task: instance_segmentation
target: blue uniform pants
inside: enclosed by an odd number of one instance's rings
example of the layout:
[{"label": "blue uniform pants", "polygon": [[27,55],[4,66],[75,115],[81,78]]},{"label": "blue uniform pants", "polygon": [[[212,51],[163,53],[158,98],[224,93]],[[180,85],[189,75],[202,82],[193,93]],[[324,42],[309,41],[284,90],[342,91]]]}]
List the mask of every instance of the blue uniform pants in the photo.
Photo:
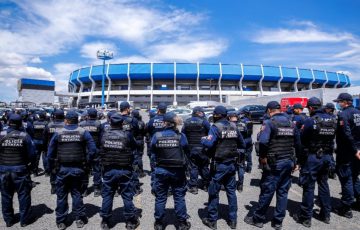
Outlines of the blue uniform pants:
[{"label": "blue uniform pants", "polygon": [[210,221],[217,221],[218,217],[219,193],[222,185],[224,185],[227,195],[228,202],[229,206],[229,221],[237,221],[237,212],[238,206],[237,208],[236,185],[236,177],[235,179],[236,169],[235,162],[229,162],[227,163],[215,163],[215,167],[211,172],[212,175],[208,191],[209,196],[208,201],[208,217]]},{"label": "blue uniform pants", "polygon": [[189,187],[197,187],[199,173],[203,181],[204,185],[208,186],[210,179],[209,160],[207,156],[206,156],[200,151],[202,151],[201,147],[200,149],[193,148],[191,151],[190,160],[190,167],[191,165],[190,174]]},{"label": "blue uniform pants", "polygon": [[341,199],[342,203],[345,207],[350,208],[353,202],[354,202],[354,198],[359,199],[360,199],[360,182],[359,178],[360,170],[360,161],[345,164],[337,165],[337,172],[341,185],[342,191],[342,195]]},{"label": "blue uniform pants", "polygon": [[1,192],[1,200],[2,212],[4,220],[7,223],[14,221],[13,196],[16,191],[18,195],[19,204],[20,208],[20,224],[26,224],[28,220],[30,212],[31,204],[31,190],[32,188],[31,183],[31,179],[29,173],[25,171],[20,172],[0,172]]},{"label": "blue uniform pants", "polygon": [[[237,165],[238,180],[238,184],[239,184],[243,185],[244,179],[244,175],[246,171],[247,170],[251,171],[252,167],[252,164],[251,155],[253,147],[246,149],[245,152],[241,152],[239,153],[239,157]],[[249,162],[249,156],[250,158],[250,165]]]},{"label": "blue uniform pants", "polygon": [[251,146],[248,148],[247,148],[245,152],[246,166],[245,170],[248,172],[250,172],[252,169],[252,156],[253,146],[251,142]]},{"label": "blue uniform pants", "polygon": [[266,213],[269,207],[275,192],[276,192],[276,206],[273,219],[274,223],[282,223],[286,213],[288,192],[290,188],[291,184],[291,174],[294,164],[292,160],[289,159],[285,160],[278,161],[273,165],[271,165],[271,170],[267,171],[263,171],[260,186],[261,191],[259,197],[259,203],[254,213],[254,222],[264,222]]},{"label": "blue uniform pants", "polygon": [[167,195],[170,187],[171,187],[173,195],[175,207],[175,212],[177,217],[179,221],[184,221],[188,218],[185,200],[186,190],[186,183],[185,168],[168,168],[156,167],[154,172],[155,176],[154,187],[156,196],[155,201],[155,212],[154,214],[155,220],[162,221],[165,215],[165,210],[167,199]]},{"label": "blue uniform pants", "polygon": [[137,158],[138,166],[140,170],[143,170],[143,161],[142,157],[143,159],[144,149],[144,141],[142,140],[138,140],[136,141],[137,143]]},{"label": "blue uniform pants", "polygon": [[93,177],[93,181],[94,187],[100,189],[102,184],[101,181],[101,169],[99,159],[94,159],[94,161],[92,163]]},{"label": "blue uniform pants", "polygon": [[315,184],[317,181],[318,187],[318,196],[320,201],[320,205],[321,209],[320,214],[323,217],[330,217],[331,206],[330,193],[328,182],[328,174],[331,164],[331,156],[326,154],[319,158],[314,154],[309,154],[308,158],[306,162],[302,167],[300,174],[299,181],[303,188],[303,193],[302,202],[300,208],[301,209],[300,214],[301,218],[306,219],[311,219],[313,212],[314,200]]},{"label": "blue uniform pants", "polygon": [[48,163],[45,151],[45,145],[44,145],[42,140],[34,140],[36,153],[36,170],[39,167],[40,157],[42,157],[43,165],[45,171],[47,172],[49,171],[49,167],[47,163]]},{"label": "blue uniform pants", "polygon": [[63,223],[66,219],[68,212],[69,207],[68,204],[68,193],[71,192],[72,202],[72,210],[75,214],[76,220],[85,217],[85,207],[83,203],[83,196],[82,198],[83,187],[82,183],[87,176],[83,170],[79,168],[69,168],[61,167],[58,173],[57,172],[56,183],[57,204],[56,211],[56,223]]},{"label": "blue uniform pants", "polygon": [[112,170],[105,171],[103,175],[103,182],[101,194],[103,199],[102,203],[102,207],[100,211],[100,215],[104,220],[108,220],[112,215],[113,202],[114,196],[118,189],[119,189],[124,205],[124,215],[126,220],[134,218],[135,214],[135,207],[133,203],[134,188],[131,182],[132,175],[132,171],[128,169],[110,169]]}]

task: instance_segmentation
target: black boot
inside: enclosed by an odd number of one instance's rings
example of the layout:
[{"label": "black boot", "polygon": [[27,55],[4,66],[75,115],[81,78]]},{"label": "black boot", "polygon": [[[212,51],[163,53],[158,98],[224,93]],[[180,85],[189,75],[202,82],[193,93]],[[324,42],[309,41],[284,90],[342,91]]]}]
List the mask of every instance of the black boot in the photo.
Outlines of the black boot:
[{"label": "black boot", "polygon": [[161,230],[165,229],[163,224],[162,221],[158,220],[156,220],[154,224],[154,230]]},{"label": "black boot", "polygon": [[135,230],[140,224],[140,223],[139,219],[134,217],[135,218],[129,219],[131,220],[126,221],[126,229],[129,230]]},{"label": "black boot", "polygon": [[211,229],[216,230],[217,228],[217,222],[215,221],[211,221],[207,218],[203,218],[202,221],[203,224],[207,226]]},{"label": "black boot", "polygon": [[309,228],[311,227],[311,219],[306,219],[300,216],[301,215],[296,213],[293,217],[296,222],[301,224],[306,227]]},{"label": "black boot", "polygon": [[187,221],[180,221],[179,224],[178,230],[189,230],[191,227],[191,223]]}]

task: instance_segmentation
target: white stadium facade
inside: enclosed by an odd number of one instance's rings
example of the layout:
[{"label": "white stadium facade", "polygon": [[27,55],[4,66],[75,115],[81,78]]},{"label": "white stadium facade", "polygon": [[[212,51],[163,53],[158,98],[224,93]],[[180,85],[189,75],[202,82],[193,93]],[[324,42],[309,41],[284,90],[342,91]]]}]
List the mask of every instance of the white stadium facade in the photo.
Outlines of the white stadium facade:
[{"label": "white stadium facade", "polygon": [[233,64],[179,63],[132,63],[110,64],[85,67],[75,70],[70,74],[68,91],[75,95],[72,105],[77,106],[83,104],[100,102],[102,93],[102,78],[104,73],[105,85],[105,102],[132,101],[135,106],[147,108],[160,102],[177,105],[183,105],[193,101],[210,101],[228,102],[229,97],[258,96],[274,95],[284,92],[293,92],[321,88],[342,88],[351,86],[350,77],[343,73],[293,67]]}]

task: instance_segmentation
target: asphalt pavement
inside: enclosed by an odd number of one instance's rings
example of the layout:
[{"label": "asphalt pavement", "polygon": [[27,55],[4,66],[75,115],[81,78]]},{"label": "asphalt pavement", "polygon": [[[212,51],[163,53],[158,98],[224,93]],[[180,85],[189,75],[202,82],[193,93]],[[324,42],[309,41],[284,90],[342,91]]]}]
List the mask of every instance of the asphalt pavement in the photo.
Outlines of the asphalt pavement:
[{"label": "asphalt pavement", "polygon": [[[6,228],[1,213],[0,216],[0,229],[25,229],[48,230],[56,229],[55,217],[56,195],[50,195],[50,187],[49,178],[44,176],[32,177],[32,180],[38,184],[32,191],[32,214],[35,218],[33,223],[25,228],[21,228],[19,222],[10,228]],[[253,154],[253,168],[252,173],[245,175],[244,189],[242,193],[237,192],[238,204],[238,222],[237,229],[258,229],[243,222],[245,216],[253,211],[257,204],[258,198],[260,191],[259,184],[261,175],[261,171],[257,166],[257,159],[254,151]],[[138,196],[134,198],[134,203],[141,215],[139,229],[146,230],[153,229],[154,217],[154,203],[155,199],[150,190],[150,175],[140,179],[144,192]],[[199,190],[197,196],[187,192],[186,197],[187,210],[190,217],[190,221],[193,229],[209,229],[201,223],[201,218],[206,216],[206,205],[208,197],[206,192]],[[298,173],[294,173],[293,183],[289,192],[287,214],[283,223],[283,229],[307,229],[293,220],[292,215],[299,211],[299,207],[302,197],[302,189],[296,184]],[[331,216],[331,223],[328,225],[313,217],[311,229],[360,229],[360,212],[353,211],[354,217],[350,220],[332,213]],[[100,229],[100,225],[101,219],[99,215],[99,211],[102,201],[101,197],[94,197],[93,193],[84,198],[87,215],[89,219],[89,223],[83,229]],[[123,215],[123,203],[120,196],[114,198],[113,215],[111,222],[112,229],[125,229],[125,223]],[[228,206],[225,192],[221,190],[220,197],[218,229],[230,229],[226,223]],[[168,197],[165,223],[167,224],[166,229],[174,229],[177,222],[174,210],[174,206],[173,197]],[[340,184],[338,179],[335,180],[329,179],[333,206],[339,204],[341,191]],[[267,222],[262,229],[272,229],[270,223],[276,199],[274,198],[268,211]],[[143,158],[145,170],[149,173],[149,160],[145,153]],[[15,214],[19,210],[16,193],[14,199],[14,204]],[[261,125],[255,125],[254,130],[254,140]],[[77,229],[74,221],[67,229]],[[315,205],[315,217],[319,210],[319,206]],[[71,213],[71,200],[69,194],[69,204]],[[146,115],[143,115],[145,121],[147,121]],[[74,218],[70,213],[70,220]],[[90,180],[92,186],[92,177]]]}]

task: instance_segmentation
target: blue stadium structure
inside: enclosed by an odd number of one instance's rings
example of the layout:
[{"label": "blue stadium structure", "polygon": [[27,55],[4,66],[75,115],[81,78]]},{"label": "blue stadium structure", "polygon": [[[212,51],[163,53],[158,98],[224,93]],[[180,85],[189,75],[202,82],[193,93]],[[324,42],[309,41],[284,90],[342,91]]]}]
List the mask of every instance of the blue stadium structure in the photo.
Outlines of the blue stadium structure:
[{"label": "blue stadium structure", "polygon": [[[105,93],[107,102],[124,101],[122,100],[133,101],[135,106],[148,107],[161,102],[180,105],[186,104],[190,101],[204,101],[209,100],[225,102],[229,96],[248,96],[271,95],[280,93],[307,90],[319,88],[339,88],[351,86],[350,78],[342,73],[323,70],[304,69],[295,67],[231,64],[179,63],[173,63],[137,63],[107,64],[104,69],[105,77]],[[101,102],[101,82],[104,66],[99,65],[81,68],[70,73],[69,86],[69,92],[77,93],[75,100],[77,105],[90,102]]]}]

